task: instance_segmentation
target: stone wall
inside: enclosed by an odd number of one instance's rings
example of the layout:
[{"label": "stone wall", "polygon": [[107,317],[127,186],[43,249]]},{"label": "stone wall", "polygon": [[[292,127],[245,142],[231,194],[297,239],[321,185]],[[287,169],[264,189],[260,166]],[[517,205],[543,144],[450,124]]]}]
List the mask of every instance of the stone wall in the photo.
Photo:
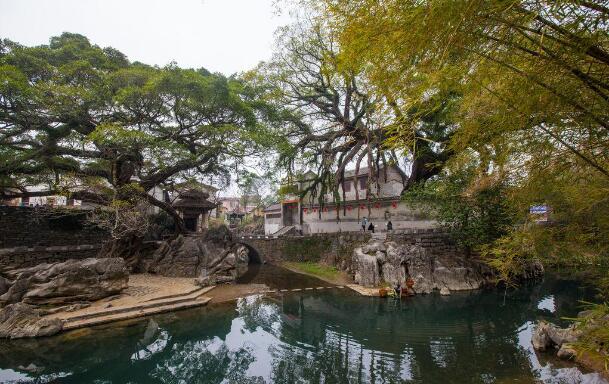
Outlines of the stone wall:
[{"label": "stone wall", "polygon": [[[342,270],[351,271],[352,256],[354,249],[363,245],[369,241],[371,237],[370,232],[365,232],[324,233],[301,236],[294,236],[275,238],[261,236],[239,237],[235,241],[248,245],[259,254],[261,261],[273,263],[283,261],[303,261],[322,262],[333,265]],[[440,258],[447,258],[464,257],[463,252],[459,249],[446,231],[438,228],[430,228],[428,229],[412,229],[398,230],[387,234],[387,241],[392,241],[400,245],[418,245],[425,249],[428,255]]]},{"label": "stone wall", "polygon": [[0,206],[0,248],[46,246],[59,246],[89,244],[99,244],[109,237],[106,232],[87,224],[86,211],[41,207],[22,207]]},{"label": "stone wall", "polygon": [[236,241],[249,246],[258,254],[262,262],[299,261],[308,261],[317,262],[321,261],[331,265],[335,265],[340,268],[346,270],[350,269],[353,250],[357,247],[369,241],[371,236],[370,233],[356,232],[345,232],[343,233],[332,233],[316,234],[305,236],[292,236],[276,238],[267,238],[263,236],[243,237],[237,238]]},{"label": "stone wall", "polygon": [[6,248],[0,249],[0,266],[5,267],[18,268],[31,267],[39,264],[61,262],[71,259],[83,259],[96,257],[101,247],[101,244],[92,244],[90,245],[35,247],[22,247]]},{"label": "stone wall", "polygon": [[0,206],[0,266],[27,267],[43,263],[58,262],[70,259],[82,259],[96,256],[102,243],[108,238],[108,233],[87,223],[86,212],[77,210],[43,207],[24,207]]},{"label": "stone wall", "polygon": [[446,230],[439,228],[430,228],[426,229],[408,229],[396,231],[387,234],[387,241],[392,241],[400,245],[418,245],[427,251],[429,255],[440,257],[453,257],[463,255],[463,250],[459,249],[450,235]]}]

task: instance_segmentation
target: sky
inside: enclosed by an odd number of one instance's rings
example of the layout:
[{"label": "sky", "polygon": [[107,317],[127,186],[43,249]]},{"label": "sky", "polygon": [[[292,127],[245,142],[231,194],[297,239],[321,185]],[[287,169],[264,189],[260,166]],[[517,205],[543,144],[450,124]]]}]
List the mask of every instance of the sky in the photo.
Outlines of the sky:
[{"label": "sky", "polygon": [[213,72],[220,72],[227,75],[251,69],[259,62],[271,58],[275,29],[290,22],[286,14],[278,14],[275,0],[0,0],[0,38],[6,38],[28,46],[48,43],[50,37],[66,32],[79,33],[88,37],[91,42],[103,47],[111,46],[126,54],[130,60],[162,66],[174,61],[182,68],[195,68],[204,67]]}]

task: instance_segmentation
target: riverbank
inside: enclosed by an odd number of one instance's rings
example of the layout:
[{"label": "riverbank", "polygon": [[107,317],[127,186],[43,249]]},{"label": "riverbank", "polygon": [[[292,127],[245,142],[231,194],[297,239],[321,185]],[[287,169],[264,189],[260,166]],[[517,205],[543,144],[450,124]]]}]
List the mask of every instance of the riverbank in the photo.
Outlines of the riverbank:
[{"label": "riverbank", "polygon": [[306,262],[301,262],[285,261],[278,264],[282,267],[293,272],[313,277],[335,285],[346,285],[353,284],[353,281],[346,272],[338,270],[336,267],[327,265],[322,263]]},{"label": "riverbank", "polygon": [[[248,296],[263,294],[274,294],[312,290],[321,290],[335,288],[343,288],[342,277],[328,282],[317,277],[275,265],[252,265],[246,274],[233,284],[222,284],[206,287],[197,286],[193,278],[168,277],[151,274],[134,274],[129,276],[128,287],[119,294],[89,303],[81,307],[68,306],[49,311],[45,314],[44,318],[61,321],[63,325],[59,331],[68,331],[106,324],[122,322],[168,312],[175,312],[180,310],[233,301]],[[336,273],[340,277],[342,273]]]}]

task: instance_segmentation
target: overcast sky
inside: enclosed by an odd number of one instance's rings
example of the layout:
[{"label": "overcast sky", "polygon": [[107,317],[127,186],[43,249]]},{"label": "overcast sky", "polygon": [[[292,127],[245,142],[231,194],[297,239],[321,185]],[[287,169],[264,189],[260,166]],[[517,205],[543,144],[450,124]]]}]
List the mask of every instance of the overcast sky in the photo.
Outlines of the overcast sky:
[{"label": "overcast sky", "polygon": [[83,34],[94,43],[103,47],[112,46],[127,55],[131,61],[139,61],[149,64],[165,65],[174,60],[181,67],[206,68],[211,71],[229,74],[250,69],[260,61],[269,59],[272,51],[273,35],[276,28],[289,22],[286,15],[277,15],[273,0],[0,0],[0,38],[7,38],[25,45],[38,45],[48,43],[49,38],[65,31]]}]

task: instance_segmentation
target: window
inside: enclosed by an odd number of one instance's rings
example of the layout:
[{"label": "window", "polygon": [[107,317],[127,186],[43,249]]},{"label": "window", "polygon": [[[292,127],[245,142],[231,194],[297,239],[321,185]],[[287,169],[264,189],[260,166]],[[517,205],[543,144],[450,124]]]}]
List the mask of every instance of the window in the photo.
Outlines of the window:
[{"label": "window", "polygon": [[368,180],[368,178],[366,175],[365,177],[361,177],[359,180],[360,188],[362,190],[366,189],[366,185]]},{"label": "window", "polygon": [[342,185],[343,191],[346,192],[350,192],[351,188],[351,181],[344,181]]}]

